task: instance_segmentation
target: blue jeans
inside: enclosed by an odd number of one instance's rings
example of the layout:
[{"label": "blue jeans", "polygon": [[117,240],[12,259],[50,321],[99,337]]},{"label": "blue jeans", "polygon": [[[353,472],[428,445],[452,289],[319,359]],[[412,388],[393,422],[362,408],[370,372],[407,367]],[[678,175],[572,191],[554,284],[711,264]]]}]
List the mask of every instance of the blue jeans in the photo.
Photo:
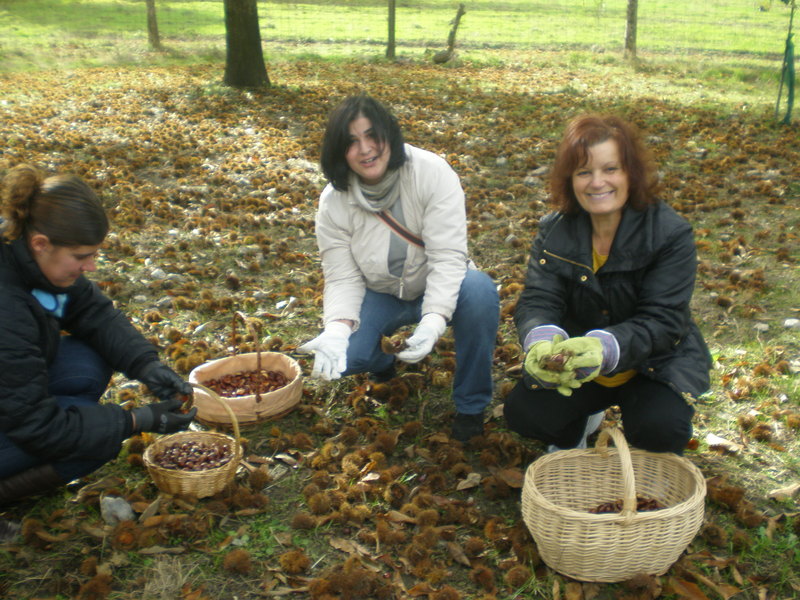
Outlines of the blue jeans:
[{"label": "blue jeans", "polygon": [[[55,397],[58,404],[62,409],[72,406],[97,403],[107,387],[113,370],[96,352],[83,342],[69,336],[62,336],[56,357],[48,369],[48,392]],[[5,433],[0,432],[0,480],[47,462],[27,453],[8,438]],[[104,464],[106,460],[88,459],[87,460],[49,461],[65,483],[83,476],[94,471]]]},{"label": "blue jeans", "polygon": [[[494,284],[489,276],[477,270],[468,270],[460,288],[456,307],[450,323],[453,328],[455,342],[456,364],[452,396],[457,412],[464,414],[480,414],[491,401],[493,392],[492,368],[494,348],[499,319],[499,298]],[[395,357],[380,351],[380,340],[382,335],[391,335],[400,327],[416,323],[421,319],[422,296],[409,302],[391,295],[367,290],[361,308],[359,329],[350,336],[347,354],[347,368],[342,375],[368,372],[373,373],[385,372],[393,365]]]}]

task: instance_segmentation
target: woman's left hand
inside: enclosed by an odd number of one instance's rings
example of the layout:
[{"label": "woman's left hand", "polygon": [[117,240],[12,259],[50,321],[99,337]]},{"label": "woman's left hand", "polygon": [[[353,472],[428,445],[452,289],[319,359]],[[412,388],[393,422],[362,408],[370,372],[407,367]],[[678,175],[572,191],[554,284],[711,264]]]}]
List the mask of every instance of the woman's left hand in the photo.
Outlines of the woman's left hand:
[{"label": "woman's left hand", "polygon": [[407,345],[407,349],[397,354],[398,359],[408,363],[416,363],[420,361],[432,351],[433,347],[444,331],[446,327],[446,322],[443,316],[436,313],[427,313],[422,317],[413,334],[406,341]]}]

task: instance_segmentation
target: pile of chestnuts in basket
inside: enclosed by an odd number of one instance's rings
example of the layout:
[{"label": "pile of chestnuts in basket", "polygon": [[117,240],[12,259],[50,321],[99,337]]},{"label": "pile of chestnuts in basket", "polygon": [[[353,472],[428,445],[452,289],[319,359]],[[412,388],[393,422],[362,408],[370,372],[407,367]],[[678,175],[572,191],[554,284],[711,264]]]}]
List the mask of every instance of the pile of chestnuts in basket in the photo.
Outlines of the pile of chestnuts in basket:
[{"label": "pile of chestnuts in basket", "polygon": [[162,451],[156,454],[153,459],[156,465],[166,469],[172,469],[188,471],[202,471],[217,468],[229,463],[233,456],[230,446],[226,444],[205,443],[194,440],[177,442],[168,446]]},{"label": "pile of chestnuts in basket", "polygon": [[[588,512],[595,514],[614,513],[622,512],[623,506],[623,499],[616,500],[602,503],[595,507],[591,508]],[[636,500],[636,512],[659,510],[665,508],[658,500],[651,498],[637,495]]]},{"label": "pile of chestnuts in basket", "polygon": [[283,372],[268,370],[251,370],[227,374],[220,377],[205,381],[204,385],[223,397],[230,398],[274,391],[286,386],[289,382]]}]

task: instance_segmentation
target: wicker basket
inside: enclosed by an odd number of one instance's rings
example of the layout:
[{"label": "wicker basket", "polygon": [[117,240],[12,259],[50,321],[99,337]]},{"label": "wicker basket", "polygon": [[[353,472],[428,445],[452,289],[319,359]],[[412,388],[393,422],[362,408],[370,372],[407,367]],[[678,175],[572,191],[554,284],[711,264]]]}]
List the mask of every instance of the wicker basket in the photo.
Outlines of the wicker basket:
[{"label": "wicker basket", "polygon": [[[252,331],[256,346],[256,352],[234,355],[205,363],[192,370],[189,375],[189,382],[202,384],[225,375],[245,371],[277,371],[284,374],[288,382],[285,387],[272,391],[262,393],[257,389],[255,394],[222,399],[236,416],[240,427],[254,425],[264,421],[280,418],[292,410],[300,401],[302,394],[302,370],[298,363],[292,358],[282,353],[261,351],[258,344],[258,335]],[[197,420],[208,425],[228,428],[232,426],[230,414],[227,410],[201,390],[195,393],[194,404],[198,409]],[[232,328],[232,346],[236,349],[236,319],[241,320],[247,327],[251,326],[240,311],[233,315]]]},{"label": "wicker basket", "polygon": [[[704,517],[705,481],[699,469],[686,459],[670,453],[656,453],[629,449],[621,431],[615,427],[601,431],[595,449],[578,449],[553,452],[534,461],[527,469],[522,492],[522,514],[545,563],[559,573],[581,581],[604,582],[623,581],[641,573],[661,575],[676,561],[699,531]],[[622,513],[593,514],[588,511],[603,503],[624,500]],[[636,494],[657,500],[665,509],[637,512]],[[613,439],[617,450],[607,448],[609,437]]]},{"label": "wicker basket", "polygon": [[[242,456],[239,427],[235,416],[231,411],[230,416],[234,432],[234,437],[215,432],[203,432],[185,431],[161,437],[145,449],[143,460],[151,477],[158,488],[162,491],[170,494],[200,498],[211,496],[221,491],[234,477]],[[159,453],[176,443],[182,443],[189,441],[208,444],[227,444],[233,449],[233,455],[230,461],[220,467],[198,471],[188,471],[164,468],[157,464],[154,459]],[[196,391],[200,391],[217,400],[220,405],[228,406],[214,391],[196,383],[192,385]]]}]

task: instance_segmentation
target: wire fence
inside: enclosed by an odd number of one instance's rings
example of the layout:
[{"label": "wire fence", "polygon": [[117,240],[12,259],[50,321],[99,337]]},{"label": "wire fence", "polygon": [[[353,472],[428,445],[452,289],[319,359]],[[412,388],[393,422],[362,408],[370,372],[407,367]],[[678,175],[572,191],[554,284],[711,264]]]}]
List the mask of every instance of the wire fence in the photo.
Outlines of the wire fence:
[{"label": "wire fence", "polygon": [[[508,48],[513,49],[589,49],[607,51],[622,49],[625,35],[627,0],[554,0],[547,2],[524,0],[476,0],[464,2],[466,13],[461,20],[456,38],[457,48],[464,49]],[[783,52],[790,10],[779,0],[640,0],[638,12],[637,49],[642,52],[715,52],[779,55]],[[304,45],[312,52],[317,47],[336,45],[385,46],[388,38],[388,0],[310,0],[303,2],[287,0],[258,2],[263,40],[268,42]],[[445,45],[459,2],[450,0],[397,0],[395,38],[398,49],[439,49]]]}]

